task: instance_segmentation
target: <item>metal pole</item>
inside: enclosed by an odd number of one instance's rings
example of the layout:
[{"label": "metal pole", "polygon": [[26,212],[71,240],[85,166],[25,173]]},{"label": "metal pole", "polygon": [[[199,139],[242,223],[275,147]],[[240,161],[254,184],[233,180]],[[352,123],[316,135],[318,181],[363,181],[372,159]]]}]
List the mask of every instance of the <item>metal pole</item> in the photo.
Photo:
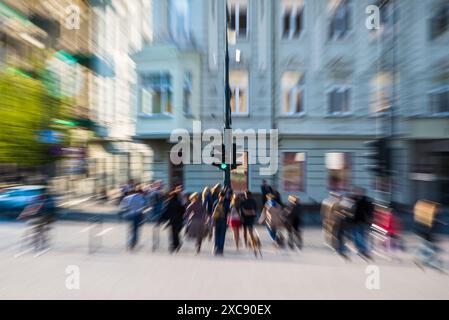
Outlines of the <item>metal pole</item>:
[{"label": "metal pole", "polygon": [[387,159],[392,162],[389,166],[392,172],[388,174],[389,182],[389,194],[388,201],[391,206],[393,205],[394,197],[393,191],[394,187],[393,183],[394,173],[393,163],[394,155],[393,151],[392,144],[395,134],[394,129],[395,131],[395,111],[397,100],[397,72],[398,74],[396,57],[397,43],[397,37],[398,15],[398,5],[397,1],[392,1],[393,9],[392,16],[393,14],[393,32],[392,55],[393,74],[392,95],[392,101],[389,114],[390,118],[389,138],[387,148],[390,148],[390,159]]},{"label": "metal pole", "polygon": [[[225,93],[224,116],[224,126],[223,135],[225,146],[226,153],[228,153],[232,145],[232,140],[225,139],[226,135],[226,130],[231,128],[232,121],[231,118],[231,91],[229,81],[229,57],[228,34],[228,22],[229,14],[228,16],[227,5],[225,1],[225,52]],[[229,163],[224,171],[224,179],[223,183],[224,187],[231,188],[231,167]],[[229,157],[225,158],[228,159]]]}]

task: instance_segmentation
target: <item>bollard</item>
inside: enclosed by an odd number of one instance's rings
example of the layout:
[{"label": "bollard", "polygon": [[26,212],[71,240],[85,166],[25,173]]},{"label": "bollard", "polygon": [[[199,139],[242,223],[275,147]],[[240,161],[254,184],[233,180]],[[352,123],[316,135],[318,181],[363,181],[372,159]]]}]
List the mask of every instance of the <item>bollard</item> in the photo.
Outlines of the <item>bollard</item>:
[{"label": "bollard", "polygon": [[160,241],[160,226],[158,223],[154,223],[152,233],[152,251],[154,252],[158,249]]},{"label": "bollard", "polygon": [[89,227],[89,237],[88,250],[89,254],[95,253],[99,248],[101,248],[102,243],[101,232],[103,228],[103,221],[101,217],[102,216],[94,216],[93,218],[89,219],[90,226]]}]

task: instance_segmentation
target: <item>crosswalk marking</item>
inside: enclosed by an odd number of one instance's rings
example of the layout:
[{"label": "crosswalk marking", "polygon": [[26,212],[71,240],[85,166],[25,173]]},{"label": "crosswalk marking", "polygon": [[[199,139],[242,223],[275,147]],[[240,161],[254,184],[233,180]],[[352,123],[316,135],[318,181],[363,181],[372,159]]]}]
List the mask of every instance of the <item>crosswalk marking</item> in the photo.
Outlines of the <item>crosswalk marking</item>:
[{"label": "crosswalk marking", "polygon": [[112,230],[113,230],[113,227],[109,227],[111,228],[108,228],[102,231],[95,236],[101,236],[107,233]]}]

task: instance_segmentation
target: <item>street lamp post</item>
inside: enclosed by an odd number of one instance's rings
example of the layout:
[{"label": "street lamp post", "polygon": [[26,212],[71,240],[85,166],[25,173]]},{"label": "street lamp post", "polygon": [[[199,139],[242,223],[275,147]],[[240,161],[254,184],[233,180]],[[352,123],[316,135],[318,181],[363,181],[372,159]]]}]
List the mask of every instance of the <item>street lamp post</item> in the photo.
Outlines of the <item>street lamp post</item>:
[{"label": "street lamp post", "polygon": [[[231,108],[231,91],[229,81],[229,56],[228,33],[228,23],[229,15],[226,6],[225,15],[226,13],[225,22],[225,85],[225,92],[224,115],[224,125],[223,134],[225,149],[224,147],[226,153],[229,153],[230,147],[232,144],[232,137],[228,137],[227,133],[231,128],[232,121]],[[223,183],[224,187],[231,188],[231,165],[226,161],[227,165],[223,171],[224,179]],[[226,157],[226,159],[231,159],[231,157]]]}]

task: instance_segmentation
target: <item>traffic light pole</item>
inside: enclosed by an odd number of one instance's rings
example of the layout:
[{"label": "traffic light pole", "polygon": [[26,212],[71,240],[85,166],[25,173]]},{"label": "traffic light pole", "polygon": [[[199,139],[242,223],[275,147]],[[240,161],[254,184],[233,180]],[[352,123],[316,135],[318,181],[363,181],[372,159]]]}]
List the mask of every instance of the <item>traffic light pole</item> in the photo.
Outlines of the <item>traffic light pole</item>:
[{"label": "traffic light pole", "polygon": [[[231,129],[232,120],[231,119],[231,93],[229,81],[229,57],[228,34],[228,23],[229,16],[227,11],[226,2],[225,5],[225,52],[225,92],[224,115],[224,126],[223,135],[226,153],[228,153],[232,145],[232,136],[230,142],[227,135],[227,131]],[[231,188],[231,165],[228,165],[225,170],[223,170],[224,179],[223,183],[224,187]],[[228,160],[233,157],[227,157]]]}]

